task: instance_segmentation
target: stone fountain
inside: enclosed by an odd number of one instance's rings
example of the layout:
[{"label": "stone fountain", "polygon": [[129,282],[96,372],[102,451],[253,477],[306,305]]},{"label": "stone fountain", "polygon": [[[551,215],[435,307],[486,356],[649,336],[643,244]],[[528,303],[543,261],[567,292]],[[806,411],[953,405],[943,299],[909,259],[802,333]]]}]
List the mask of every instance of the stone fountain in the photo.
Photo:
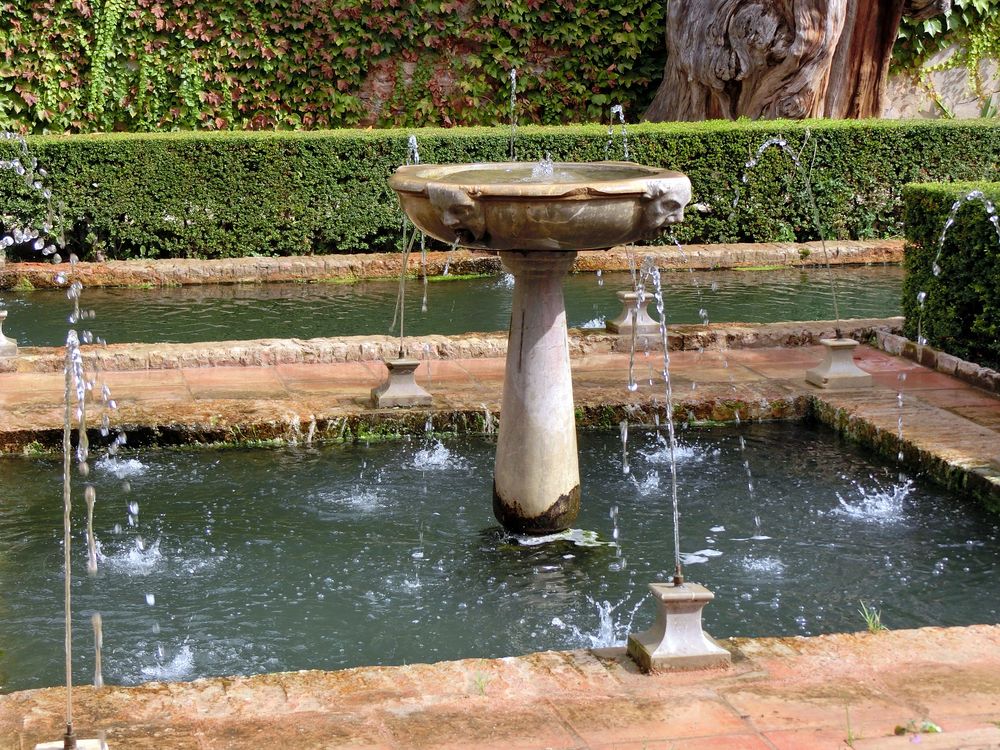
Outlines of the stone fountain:
[{"label": "stone fountain", "polygon": [[506,528],[516,533],[545,534],[567,529],[579,513],[580,487],[574,409],[562,279],[571,268],[577,251],[605,249],[659,234],[668,225],[679,222],[691,197],[691,183],[684,174],[625,162],[545,163],[535,165],[519,162],[401,166],[389,181],[411,221],[425,233],[444,242],[497,252],[515,279],[494,477],[494,514]]}]

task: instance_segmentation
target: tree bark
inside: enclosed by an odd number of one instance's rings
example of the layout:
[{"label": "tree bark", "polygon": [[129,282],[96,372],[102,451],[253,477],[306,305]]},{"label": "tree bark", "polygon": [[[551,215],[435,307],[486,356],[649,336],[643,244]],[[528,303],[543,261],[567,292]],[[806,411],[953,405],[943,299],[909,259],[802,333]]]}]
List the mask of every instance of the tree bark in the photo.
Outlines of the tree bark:
[{"label": "tree bark", "polygon": [[890,56],[903,12],[925,19],[950,7],[950,0],[668,0],[666,34],[668,57],[663,80],[644,118],[652,121],[753,118],[878,117],[881,113]]}]

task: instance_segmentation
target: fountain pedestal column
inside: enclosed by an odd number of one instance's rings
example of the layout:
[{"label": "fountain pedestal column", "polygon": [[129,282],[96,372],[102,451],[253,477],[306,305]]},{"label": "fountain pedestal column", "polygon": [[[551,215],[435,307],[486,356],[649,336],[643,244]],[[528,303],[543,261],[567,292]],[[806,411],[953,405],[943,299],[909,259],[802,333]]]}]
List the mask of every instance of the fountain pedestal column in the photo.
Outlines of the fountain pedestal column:
[{"label": "fountain pedestal column", "polygon": [[16,356],[18,349],[16,340],[10,338],[3,334],[2,327],[3,323],[6,319],[8,314],[8,310],[0,310],[0,357],[5,357]]},{"label": "fountain pedestal column", "polygon": [[498,520],[509,530],[521,533],[544,534],[567,529],[579,513],[580,487],[575,418],[562,281],[576,257],[576,252],[502,251],[499,256],[515,278],[495,467],[493,510]]}]

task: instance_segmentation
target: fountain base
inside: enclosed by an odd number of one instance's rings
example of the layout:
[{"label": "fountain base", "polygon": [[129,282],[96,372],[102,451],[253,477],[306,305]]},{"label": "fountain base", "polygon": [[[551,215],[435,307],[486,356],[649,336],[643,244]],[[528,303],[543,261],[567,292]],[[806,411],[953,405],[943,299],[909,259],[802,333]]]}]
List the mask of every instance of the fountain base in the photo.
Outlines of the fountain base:
[{"label": "fountain base", "polygon": [[386,360],[385,364],[388,370],[388,379],[381,385],[371,391],[371,405],[376,408],[430,406],[433,400],[431,395],[424,389],[416,383],[414,372],[421,362],[417,360],[400,358],[395,360]]},{"label": "fountain base", "polygon": [[853,359],[853,353],[858,344],[854,339],[821,339],[820,343],[826,348],[824,360],[820,365],[807,371],[805,378],[807,382],[817,387],[829,389],[854,388],[870,387],[873,382],[872,376],[855,365]]},{"label": "fountain base", "polygon": [[[108,750],[108,745],[104,740],[96,739],[75,739],[75,747],[79,750]],[[65,740],[60,740],[35,744],[34,750],[64,750],[65,746]]]},{"label": "fountain base", "polygon": [[633,291],[619,291],[616,296],[623,304],[623,309],[618,316],[606,322],[605,327],[610,332],[626,335],[631,335],[634,327],[637,335],[650,335],[659,334],[660,324],[649,315],[647,307],[652,298],[646,297],[640,305],[638,293]]},{"label": "fountain base", "polygon": [[701,615],[703,607],[714,598],[714,594],[699,584],[650,583],[649,587],[658,605],[657,619],[653,627],[646,631],[628,636],[627,652],[643,672],[700,669],[729,666],[732,656],[701,629]]}]

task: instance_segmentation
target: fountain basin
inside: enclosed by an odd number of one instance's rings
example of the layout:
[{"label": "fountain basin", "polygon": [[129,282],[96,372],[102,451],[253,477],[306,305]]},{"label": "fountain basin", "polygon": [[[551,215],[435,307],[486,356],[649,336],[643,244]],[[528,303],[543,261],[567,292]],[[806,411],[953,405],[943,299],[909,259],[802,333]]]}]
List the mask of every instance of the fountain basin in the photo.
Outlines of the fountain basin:
[{"label": "fountain basin", "polygon": [[472,164],[410,165],[400,167],[388,182],[398,195],[403,208],[414,224],[427,234],[442,241],[479,249],[533,251],[571,251],[603,249],[653,236],[683,219],[683,208],[691,198],[691,182],[681,173],[625,162],[566,163],[540,164],[512,162]]},{"label": "fountain basin", "polygon": [[567,529],[578,515],[581,495],[564,297],[561,285],[579,250],[604,249],[650,236],[683,219],[683,209],[691,197],[690,180],[680,173],[625,162],[545,163],[506,163],[410,165],[399,168],[389,181],[413,223],[429,235],[446,242],[500,252],[502,262],[515,276],[493,490],[493,509],[498,520],[511,532],[543,535]]}]

